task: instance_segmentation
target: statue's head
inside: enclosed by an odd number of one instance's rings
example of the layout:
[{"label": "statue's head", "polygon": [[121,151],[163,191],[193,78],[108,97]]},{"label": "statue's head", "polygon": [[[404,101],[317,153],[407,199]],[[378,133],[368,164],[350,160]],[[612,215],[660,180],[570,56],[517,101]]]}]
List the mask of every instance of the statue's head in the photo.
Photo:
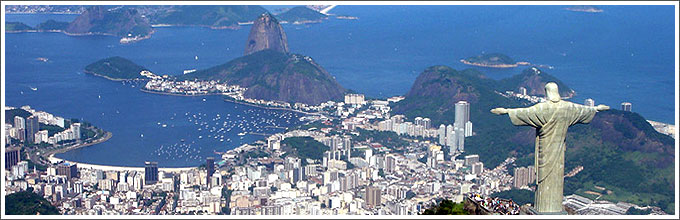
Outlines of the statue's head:
[{"label": "statue's head", "polygon": [[556,83],[552,82],[548,82],[545,86],[546,96],[549,101],[554,102],[559,102],[561,99],[560,94],[559,96],[558,86]]}]

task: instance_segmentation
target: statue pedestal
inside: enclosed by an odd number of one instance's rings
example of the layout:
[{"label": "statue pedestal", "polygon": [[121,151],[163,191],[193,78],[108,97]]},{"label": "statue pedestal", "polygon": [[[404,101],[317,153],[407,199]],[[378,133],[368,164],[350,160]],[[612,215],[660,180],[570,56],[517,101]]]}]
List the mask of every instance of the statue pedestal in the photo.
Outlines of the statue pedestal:
[{"label": "statue pedestal", "polygon": [[526,209],[528,213],[526,214],[533,215],[568,215],[567,211],[563,210],[559,212],[540,212],[536,211],[533,207],[529,207]]}]

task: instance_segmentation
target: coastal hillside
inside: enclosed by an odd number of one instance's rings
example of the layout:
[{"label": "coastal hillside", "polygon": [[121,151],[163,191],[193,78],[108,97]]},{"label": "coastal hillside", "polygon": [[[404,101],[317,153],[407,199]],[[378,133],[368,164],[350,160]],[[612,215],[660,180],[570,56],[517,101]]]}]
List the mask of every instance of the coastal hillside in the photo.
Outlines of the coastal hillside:
[{"label": "coastal hillside", "polygon": [[203,26],[217,29],[230,28],[238,28],[238,22],[249,22],[254,20],[263,13],[267,13],[267,10],[260,6],[254,5],[184,5],[180,6],[174,6],[155,11],[149,15],[151,19],[151,23],[155,25],[192,26]]},{"label": "coastal hillside", "polygon": [[243,94],[247,98],[282,101],[285,102],[297,102],[309,104],[317,104],[330,100],[338,100],[342,97],[345,90],[331,75],[310,57],[297,54],[289,54],[271,50],[264,50],[238,58],[221,65],[187,74],[178,76],[178,80],[196,79],[201,80],[216,80],[225,81],[231,84],[236,84],[249,89]]},{"label": "coastal hillside", "polygon": [[244,55],[248,55],[259,51],[269,49],[284,53],[288,53],[287,37],[282,27],[279,23],[278,20],[268,13],[264,13],[253,22],[245,47]]},{"label": "coastal hillside", "polygon": [[302,162],[302,166],[307,164],[307,159],[321,161],[323,158],[323,152],[328,151],[329,147],[318,141],[317,141],[310,137],[289,137],[281,141],[281,146],[283,151],[286,152],[283,157],[288,156],[292,156],[300,158]]},{"label": "coastal hillside", "polygon": [[36,26],[37,29],[45,31],[62,31],[69,27],[69,23],[67,22],[63,22],[52,20],[54,19],[50,19],[45,22],[41,23]]},{"label": "coastal hillside", "polygon": [[[672,212],[674,186],[671,173],[674,169],[673,139],[657,132],[641,116],[635,113],[612,110],[598,113],[590,124],[572,126],[568,132],[565,170],[569,171],[580,165],[585,169],[570,179],[565,180],[565,194],[576,193],[586,196],[585,191],[593,190],[594,185],[605,187],[612,190],[612,194],[605,195],[613,201],[625,201],[658,206]],[[470,102],[470,113],[475,135],[467,138],[465,142],[465,155],[478,154],[487,167],[495,167],[508,156],[517,156],[517,166],[533,165],[535,132],[533,128],[513,126],[507,115],[497,116],[488,111],[493,108],[498,107],[514,108],[526,106],[530,104],[516,99],[506,98],[496,93],[495,89],[505,82],[492,80],[485,77],[478,71],[470,69],[458,71],[446,66],[434,66],[427,69],[419,75],[414,84],[403,100],[393,105],[393,110],[398,114],[403,114],[410,118],[418,116],[431,118],[434,126],[444,123],[452,125],[454,118],[454,103],[462,99]],[[630,178],[631,173],[647,180],[643,183]]]},{"label": "coastal hillside", "polygon": [[6,22],[5,25],[5,31],[8,32],[22,32],[35,30],[35,28],[29,26],[21,22]]},{"label": "coastal hillside", "polygon": [[4,212],[8,215],[60,215],[59,210],[47,200],[41,196],[33,192],[31,187],[28,188],[32,191],[23,191],[10,194],[6,196],[5,200],[6,202]]},{"label": "coastal hillside", "polygon": [[[497,82],[484,76],[481,72],[475,69],[467,69],[459,71],[447,66],[433,66],[424,70],[417,78],[410,90],[405,96],[406,98],[393,106],[396,113],[404,114],[410,118],[414,118],[418,116],[426,116],[431,118],[433,125],[437,125],[445,123],[452,123],[454,116],[454,106],[458,101],[465,100],[471,104],[471,119],[479,118],[487,114],[490,109],[498,105],[511,106],[520,106],[524,103],[513,99],[508,99],[495,92],[497,86]],[[489,126],[501,122],[497,120],[489,123]],[[473,121],[475,125],[479,123]]]},{"label": "coastal hillside", "polygon": [[111,57],[99,60],[86,66],[83,72],[90,74],[103,77],[112,80],[123,80],[142,79],[147,78],[139,73],[143,71],[148,69],[135,63],[127,59],[117,56],[113,56],[115,57]]},{"label": "coastal hillside", "polygon": [[560,96],[565,97],[573,97],[576,93],[564,83],[555,77],[540,69],[535,67],[531,67],[524,70],[519,74],[512,76],[512,77],[503,79],[499,81],[499,88],[503,91],[511,91],[518,92],[519,87],[523,87],[527,89],[527,95],[538,96],[545,97],[545,84],[548,82],[555,82],[558,86],[560,92]]},{"label": "coastal hillside", "polygon": [[37,32],[61,32],[65,30],[69,26],[69,22],[62,22],[53,20],[52,18],[48,20],[39,24],[35,27],[31,27],[21,22],[6,22],[6,31],[11,33],[22,32],[36,31]]},{"label": "coastal hillside", "polygon": [[[565,193],[583,193],[587,191],[602,192],[593,186],[602,186],[611,191],[602,193],[602,199],[614,201],[622,201],[657,206],[662,208],[669,213],[673,213],[674,201],[674,176],[675,170],[674,139],[669,136],[656,132],[653,128],[643,117],[636,113],[616,110],[599,112],[589,125],[577,125],[570,128],[567,139],[567,147],[565,171],[570,170],[583,165],[583,171],[565,181]],[[638,181],[642,178],[646,181]]]},{"label": "coastal hillside", "polygon": [[311,9],[305,6],[298,6],[293,8],[276,16],[280,21],[285,21],[291,23],[310,23],[319,22],[328,17],[328,16]]},{"label": "coastal hillside", "polygon": [[14,109],[9,110],[5,110],[5,122],[6,124],[10,124],[14,126],[14,118],[17,116],[24,118],[28,118],[29,117],[33,114],[23,109],[17,108]]},{"label": "coastal hillside", "polygon": [[141,38],[150,36],[153,32],[153,30],[147,19],[143,17],[136,9],[131,9],[107,10],[100,6],[92,6],[71,22],[65,30],[66,34],[79,35],[97,34],[131,38]]}]

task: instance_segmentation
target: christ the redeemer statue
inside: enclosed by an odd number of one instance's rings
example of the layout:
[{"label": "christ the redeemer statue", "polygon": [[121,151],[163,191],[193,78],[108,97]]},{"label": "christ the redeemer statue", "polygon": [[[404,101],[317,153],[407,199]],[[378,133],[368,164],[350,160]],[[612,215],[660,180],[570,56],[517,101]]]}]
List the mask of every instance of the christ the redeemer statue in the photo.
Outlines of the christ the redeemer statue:
[{"label": "christ the redeemer statue", "polygon": [[535,155],[535,163],[538,189],[536,190],[535,197],[534,211],[538,214],[565,214],[562,204],[563,196],[564,172],[565,138],[568,127],[578,123],[590,123],[598,111],[608,110],[610,108],[605,105],[600,105],[593,107],[581,105],[562,100],[560,97],[557,84],[553,82],[548,82],[545,87],[546,94],[548,101],[540,103],[530,107],[513,109],[497,108],[491,110],[492,113],[499,115],[508,114],[513,124],[519,126],[531,126],[536,128]]}]

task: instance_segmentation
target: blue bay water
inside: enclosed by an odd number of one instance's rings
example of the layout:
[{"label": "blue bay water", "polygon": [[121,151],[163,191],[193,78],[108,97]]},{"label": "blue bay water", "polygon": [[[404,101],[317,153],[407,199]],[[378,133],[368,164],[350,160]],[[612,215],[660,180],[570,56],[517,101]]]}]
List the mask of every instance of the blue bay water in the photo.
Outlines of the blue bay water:
[{"label": "blue bay water", "polygon": [[[672,6],[601,6],[603,13],[586,13],[563,10],[563,6],[338,6],[330,13],[357,16],[359,20],[341,20],[332,18],[320,24],[300,25],[284,25],[291,51],[310,56],[327,69],[344,87],[375,97],[385,97],[405,94],[421,71],[432,65],[448,65],[457,69],[472,68],[457,62],[462,58],[482,53],[502,52],[516,59],[553,66],[552,70],[543,70],[559,78],[578,93],[572,101],[579,102],[591,97],[599,104],[606,104],[616,108],[624,101],[633,103],[633,109],[648,119],[674,123],[674,70],[674,10]],[[58,33],[34,33],[6,34],[6,85],[5,90],[6,104],[12,106],[30,105],[35,108],[70,118],[82,118],[114,134],[113,138],[104,143],[58,155],[69,160],[101,164],[139,166],[146,160],[159,160],[162,166],[186,166],[199,164],[208,156],[216,156],[212,151],[221,151],[262,138],[256,135],[236,136],[241,130],[236,129],[225,134],[233,141],[226,143],[206,136],[205,130],[198,131],[198,125],[188,121],[185,113],[204,113],[203,122],[208,122],[218,114],[222,116],[220,123],[253,123],[268,133],[276,132],[274,128],[264,128],[265,124],[287,125],[286,119],[278,118],[284,113],[292,124],[298,123],[295,115],[279,111],[269,111],[221,101],[218,97],[180,97],[144,93],[135,88],[81,73],[83,67],[99,59],[111,56],[123,56],[160,74],[180,74],[182,70],[207,68],[241,56],[249,30],[249,25],[237,30],[215,30],[191,27],[157,28],[151,39],[131,44],[120,44],[116,38],[104,36],[73,37]],[[70,21],[75,15],[6,15],[7,21],[21,21],[34,25],[48,19]],[[523,67],[508,69],[478,68],[491,78],[500,79],[520,73]],[[182,151],[197,152],[193,159],[167,152]],[[49,58],[47,64],[36,60],[37,56]],[[173,146],[193,142],[193,146]],[[246,118],[234,118],[236,114]]]}]

